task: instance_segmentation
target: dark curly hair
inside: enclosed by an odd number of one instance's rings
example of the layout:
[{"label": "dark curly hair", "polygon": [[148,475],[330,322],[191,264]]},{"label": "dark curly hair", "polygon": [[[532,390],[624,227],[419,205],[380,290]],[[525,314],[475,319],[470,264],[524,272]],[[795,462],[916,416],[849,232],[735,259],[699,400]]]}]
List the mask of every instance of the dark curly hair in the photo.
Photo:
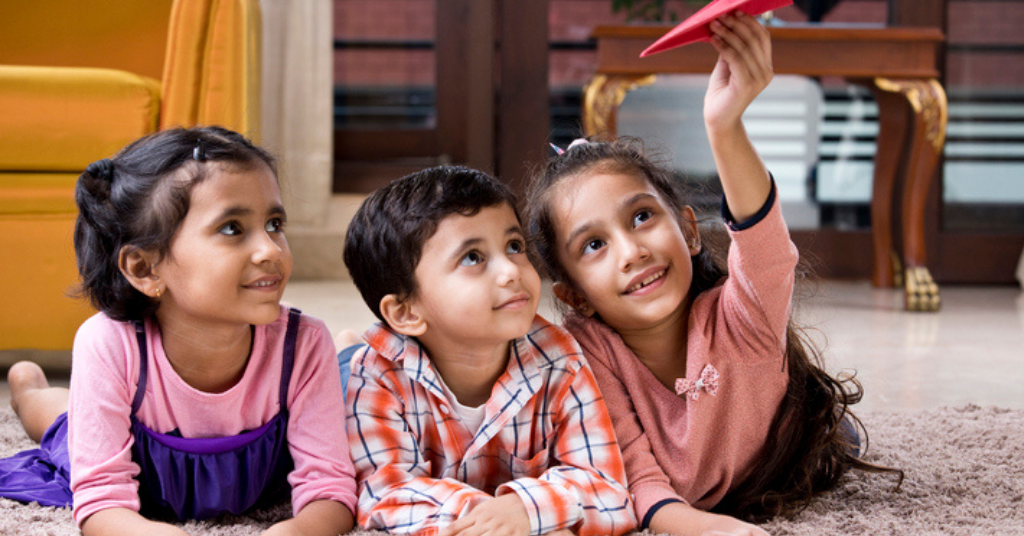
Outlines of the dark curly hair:
[{"label": "dark curly hair", "polygon": [[380,303],[386,295],[393,294],[400,300],[413,296],[418,289],[415,273],[425,243],[435,232],[440,222],[450,214],[472,216],[484,208],[506,204],[515,211],[519,221],[515,195],[509,187],[483,172],[460,166],[438,166],[409,174],[375,191],[364,201],[350,223],[346,235],[343,254],[346,267],[367,305],[382,322]]},{"label": "dark curly hair", "polygon": [[237,133],[217,126],[187,128],[178,128],[149,135],[128,145],[112,158],[94,162],[80,175],[75,188],[75,198],[79,211],[74,233],[74,245],[81,282],[78,292],[88,298],[96,309],[119,321],[140,320],[153,314],[160,303],[135,289],[120,271],[119,260],[124,248],[154,251],[162,256],[168,253],[173,236],[188,212],[191,190],[208,176],[212,164],[224,164],[246,169],[266,164],[276,176],[275,161],[271,155]]},{"label": "dark curly hair", "polygon": [[[806,507],[814,495],[835,487],[848,468],[897,473],[901,483],[903,476],[901,471],[868,463],[853,453],[849,435],[851,425],[867,446],[867,433],[860,421],[848,408],[861,400],[863,393],[860,383],[851,375],[832,377],[823,370],[820,352],[801,328],[790,319],[787,328],[785,359],[789,378],[787,391],[771,426],[763,460],[747,479],[736,486],[713,510],[753,522],[763,521],[778,515],[791,516]],[[555,241],[550,192],[563,180],[593,171],[628,174],[645,178],[678,215],[686,205],[687,192],[670,170],[646,156],[641,140],[624,138],[612,142],[580,144],[553,158],[531,184],[527,196],[527,229],[535,265],[554,281],[573,285],[554,250]],[[689,293],[691,297],[712,288],[728,275],[724,263],[717,259],[711,247],[703,247],[698,255],[692,256],[693,276]]]}]

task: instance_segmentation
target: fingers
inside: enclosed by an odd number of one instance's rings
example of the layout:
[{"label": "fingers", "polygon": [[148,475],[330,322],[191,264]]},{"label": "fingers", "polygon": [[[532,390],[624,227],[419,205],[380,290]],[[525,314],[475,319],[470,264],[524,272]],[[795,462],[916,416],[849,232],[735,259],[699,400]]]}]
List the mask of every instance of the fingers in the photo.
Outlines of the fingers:
[{"label": "fingers", "polygon": [[473,524],[473,518],[468,516],[458,519],[441,530],[438,534],[438,536],[455,536],[460,534],[465,529]]},{"label": "fingers", "polygon": [[770,36],[767,29],[754,18],[741,12],[737,12],[722,17],[712,22],[710,28],[713,34],[712,44],[723,58],[730,66],[732,72],[741,76],[760,86],[766,86],[773,76]]}]

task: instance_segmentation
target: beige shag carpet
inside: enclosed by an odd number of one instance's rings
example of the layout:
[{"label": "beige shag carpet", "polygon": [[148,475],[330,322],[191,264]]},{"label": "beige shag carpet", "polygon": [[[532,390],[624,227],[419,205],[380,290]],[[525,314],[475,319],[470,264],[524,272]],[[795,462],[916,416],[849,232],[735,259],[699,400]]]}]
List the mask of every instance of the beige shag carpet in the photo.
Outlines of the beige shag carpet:
[{"label": "beige shag carpet", "polygon": [[[861,415],[872,440],[866,458],[873,462],[905,469],[906,479],[898,492],[891,477],[854,472],[837,490],[817,498],[807,510],[790,520],[776,519],[762,527],[774,536],[869,535],[931,536],[1024,535],[1024,411],[971,406],[927,411],[896,413],[875,412]],[[0,499],[0,536],[58,536],[79,534],[71,519],[70,510],[47,508]],[[281,506],[246,517],[187,523],[182,528],[191,535],[245,536],[257,534],[290,511],[288,506]],[[32,446],[9,408],[0,410],[0,458]],[[354,531],[353,536],[379,536],[383,534]]]}]

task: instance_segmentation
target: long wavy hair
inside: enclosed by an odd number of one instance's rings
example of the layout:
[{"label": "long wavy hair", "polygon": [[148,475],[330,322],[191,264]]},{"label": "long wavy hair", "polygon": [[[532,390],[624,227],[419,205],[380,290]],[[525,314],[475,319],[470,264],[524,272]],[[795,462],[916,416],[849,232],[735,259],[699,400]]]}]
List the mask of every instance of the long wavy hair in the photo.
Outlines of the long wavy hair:
[{"label": "long wavy hair", "polygon": [[[712,510],[757,523],[778,516],[790,516],[807,507],[814,495],[835,487],[848,469],[898,474],[897,488],[904,478],[902,471],[865,462],[855,451],[858,446],[851,443],[851,436],[855,431],[866,449],[868,437],[863,424],[849,409],[863,397],[862,386],[851,373],[833,377],[824,371],[820,351],[803,330],[790,317],[786,336],[785,365],[789,377],[787,391],[772,423],[762,460],[747,478],[733,488]],[[654,187],[676,213],[680,215],[689,196],[681,182],[667,169],[646,156],[642,143],[635,139],[622,139],[612,142],[579,144],[552,159],[543,171],[532,182],[526,198],[527,226],[534,263],[552,280],[574,286],[555,252],[555,235],[550,192],[564,180],[594,171],[635,175],[643,178]],[[702,240],[706,245],[692,258],[693,276],[689,293],[691,298],[719,284],[728,274],[724,262],[715,255],[708,241]],[[807,270],[801,265],[797,272],[806,277]]]}]

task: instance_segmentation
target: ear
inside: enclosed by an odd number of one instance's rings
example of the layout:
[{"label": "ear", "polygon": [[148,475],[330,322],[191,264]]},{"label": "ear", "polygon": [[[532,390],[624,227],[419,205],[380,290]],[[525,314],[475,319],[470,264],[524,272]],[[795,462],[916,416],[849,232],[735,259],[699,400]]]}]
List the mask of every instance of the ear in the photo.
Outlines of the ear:
[{"label": "ear", "polygon": [[155,269],[159,261],[159,255],[155,252],[143,250],[131,245],[123,246],[119,254],[119,269],[122,274],[136,290],[152,298],[159,298],[165,289]]},{"label": "ear", "polygon": [[595,311],[588,301],[569,285],[562,282],[555,282],[552,287],[555,295],[559,300],[566,304],[580,314],[584,316],[590,317],[594,315]]},{"label": "ear", "polygon": [[694,256],[700,253],[701,247],[700,236],[695,213],[691,206],[683,206],[680,218],[680,225],[687,243],[690,255]]},{"label": "ear", "polygon": [[418,337],[425,333],[427,326],[425,318],[418,312],[413,299],[399,300],[395,294],[388,294],[380,301],[380,312],[389,326],[398,333],[408,336]]}]

